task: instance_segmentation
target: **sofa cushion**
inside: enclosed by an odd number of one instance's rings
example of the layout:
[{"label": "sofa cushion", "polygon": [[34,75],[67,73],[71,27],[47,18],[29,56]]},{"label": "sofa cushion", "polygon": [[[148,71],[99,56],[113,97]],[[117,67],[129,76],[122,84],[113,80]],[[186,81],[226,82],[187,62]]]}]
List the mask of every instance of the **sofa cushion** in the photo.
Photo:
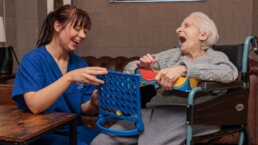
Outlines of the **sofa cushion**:
[{"label": "sofa cushion", "polygon": [[89,66],[95,66],[104,67],[108,69],[109,70],[119,71],[122,72],[125,66],[126,65],[130,62],[134,60],[138,60],[140,58],[138,57],[132,57],[128,58],[123,56],[115,57],[103,56],[99,58],[97,58],[93,56],[85,56],[87,57],[82,57],[85,59]]}]

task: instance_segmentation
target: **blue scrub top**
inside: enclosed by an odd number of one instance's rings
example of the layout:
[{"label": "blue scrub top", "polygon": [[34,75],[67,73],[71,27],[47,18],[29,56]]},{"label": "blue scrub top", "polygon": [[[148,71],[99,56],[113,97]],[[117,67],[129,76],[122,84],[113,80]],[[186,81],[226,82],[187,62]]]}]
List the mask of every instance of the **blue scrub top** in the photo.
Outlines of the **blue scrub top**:
[{"label": "blue scrub top", "polygon": [[[25,55],[21,60],[20,65],[17,71],[13,91],[13,95],[12,93],[13,98],[17,103],[18,108],[23,109],[28,109],[28,108],[24,100],[24,94],[27,92],[34,92],[46,87],[57,80],[63,75],[57,64],[54,59],[51,55],[47,50],[45,46],[40,47],[35,49]],[[48,108],[45,112],[62,112],[73,113],[81,115],[81,104],[84,103],[90,99],[92,92],[96,89],[93,85],[82,83],[72,83],[68,89],[66,90],[52,106]],[[69,52],[69,60],[68,65],[67,72],[80,68],[86,67],[87,65],[83,59],[72,52]]]}]

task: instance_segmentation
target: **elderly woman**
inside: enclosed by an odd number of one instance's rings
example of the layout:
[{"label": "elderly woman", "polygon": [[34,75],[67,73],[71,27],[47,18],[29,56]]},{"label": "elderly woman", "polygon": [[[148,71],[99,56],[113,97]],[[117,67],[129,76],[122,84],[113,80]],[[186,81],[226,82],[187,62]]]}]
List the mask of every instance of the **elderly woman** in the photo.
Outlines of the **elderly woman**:
[{"label": "elderly woman", "polygon": [[[138,145],[180,145],[184,144],[186,137],[186,108],[182,106],[186,103],[186,98],[173,94],[172,87],[174,82],[181,76],[192,78],[197,78],[201,80],[205,80],[216,81],[224,83],[228,83],[233,81],[237,78],[238,74],[237,68],[231,63],[226,55],[221,52],[215,51],[210,47],[217,42],[219,37],[216,25],[214,23],[208,16],[200,12],[195,12],[190,14],[187,18],[185,18],[180,27],[175,31],[177,32],[180,44],[180,48],[171,49],[155,54],[147,54],[140,58],[140,60],[129,63],[125,68],[125,72],[134,73],[135,68],[156,69],[160,70],[155,79],[162,87],[157,93],[157,94],[151,101],[148,108],[142,110],[142,117],[145,127],[143,133],[136,137],[113,137],[103,134],[97,136],[92,143],[92,145],[99,144],[111,145],[118,144],[132,144],[138,142]],[[219,131],[220,127],[219,126],[205,125],[195,125],[193,128],[193,135],[207,134]],[[127,123],[121,121],[112,126],[113,129],[124,129],[129,126]],[[215,97],[220,94],[215,94],[202,97],[198,100],[199,103],[206,101]],[[164,105],[161,104],[162,100]]]}]

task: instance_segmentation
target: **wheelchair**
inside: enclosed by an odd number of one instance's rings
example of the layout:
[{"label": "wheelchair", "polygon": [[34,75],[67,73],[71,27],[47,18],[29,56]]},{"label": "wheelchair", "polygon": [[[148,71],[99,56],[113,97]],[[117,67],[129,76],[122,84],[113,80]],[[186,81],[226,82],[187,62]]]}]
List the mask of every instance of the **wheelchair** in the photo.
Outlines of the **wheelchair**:
[{"label": "wheelchair", "polygon": [[[239,71],[239,76],[237,80],[231,83],[226,84],[222,83],[205,81],[201,81],[198,86],[192,89],[187,95],[188,99],[187,104],[184,105],[187,109],[186,122],[186,145],[192,145],[202,140],[206,140],[205,144],[211,145],[216,143],[223,135],[238,132],[240,133],[238,145],[251,145],[251,136],[248,131],[247,124],[247,114],[249,90],[248,61],[248,56],[250,51],[253,50],[257,52],[257,37],[253,36],[248,36],[245,40],[244,44],[234,45],[217,45],[213,46],[213,50],[221,51],[225,53],[233,64],[236,66]],[[151,89],[147,89],[147,93],[145,94],[146,90],[141,89],[138,83],[139,79],[137,75],[112,72],[104,76],[98,76],[105,81],[106,84],[98,87],[99,92],[99,119],[97,122],[97,126],[103,131],[109,134],[121,136],[126,136],[135,135],[143,131],[144,125],[141,120],[141,95],[145,95],[144,97],[151,98],[155,93],[155,87],[151,87]],[[193,137],[192,132],[192,126],[195,124],[221,125],[222,129],[217,133],[201,136],[197,136]],[[135,125],[135,129],[127,131],[115,130],[111,130],[108,128],[102,126],[102,123],[111,120],[125,120],[133,122]],[[204,103],[196,104],[194,102],[199,93],[208,93],[213,91],[226,91],[226,93]]]},{"label": "wheelchair", "polygon": [[[233,64],[238,68],[239,72],[239,78],[235,81],[231,83],[227,84],[220,83],[216,82],[201,82],[199,86],[195,88],[190,92],[188,96],[187,113],[187,124],[186,145],[193,145],[195,141],[204,140],[209,140],[207,144],[213,144],[224,135],[236,132],[240,132],[238,145],[251,145],[251,136],[248,131],[247,124],[247,114],[249,90],[248,63],[248,55],[251,50],[257,51],[257,38],[254,36],[248,36],[245,40],[244,44],[234,45],[217,45],[213,46],[213,50],[221,51],[225,53]],[[196,137],[192,137],[192,124],[204,124],[219,125],[223,128],[220,131],[214,134],[204,136]],[[201,104],[195,105],[194,103],[195,95],[200,92],[208,92],[214,90],[227,90],[227,93],[218,97],[218,98],[212,100]]]}]

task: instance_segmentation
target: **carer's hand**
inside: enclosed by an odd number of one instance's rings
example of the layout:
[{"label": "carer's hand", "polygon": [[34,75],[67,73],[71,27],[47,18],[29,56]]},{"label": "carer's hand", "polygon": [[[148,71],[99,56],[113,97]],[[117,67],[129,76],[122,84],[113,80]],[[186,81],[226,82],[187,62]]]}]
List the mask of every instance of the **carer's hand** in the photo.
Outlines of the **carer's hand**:
[{"label": "carer's hand", "polygon": [[90,116],[92,115],[96,115],[98,112],[98,91],[96,90],[94,90],[91,96],[91,99],[89,100],[85,103],[83,103],[81,107],[82,107],[82,110],[83,114],[90,115]]},{"label": "carer's hand", "polygon": [[139,59],[139,61],[137,63],[138,68],[147,69],[153,69],[155,64],[159,61],[158,59],[149,54],[147,54],[145,55]]},{"label": "carer's hand", "polygon": [[91,101],[90,99],[90,104],[95,107],[98,108],[98,91],[96,90],[94,90],[92,94]]},{"label": "carer's hand", "polygon": [[84,67],[86,68],[77,69],[67,73],[66,75],[67,75],[70,81],[75,82],[83,83],[87,83],[95,85],[104,84],[104,81],[97,79],[96,76],[97,75],[107,74],[108,72],[106,68],[98,67]]},{"label": "carer's hand", "polygon": [[175,66],[177,67],[173,67],[162,69],[155,78],[155,79],[161,86],[164,90],[171,90],[175,81],[180,77],[183,76],[185,76],[186,71],[186,67],[184,66]]}]

